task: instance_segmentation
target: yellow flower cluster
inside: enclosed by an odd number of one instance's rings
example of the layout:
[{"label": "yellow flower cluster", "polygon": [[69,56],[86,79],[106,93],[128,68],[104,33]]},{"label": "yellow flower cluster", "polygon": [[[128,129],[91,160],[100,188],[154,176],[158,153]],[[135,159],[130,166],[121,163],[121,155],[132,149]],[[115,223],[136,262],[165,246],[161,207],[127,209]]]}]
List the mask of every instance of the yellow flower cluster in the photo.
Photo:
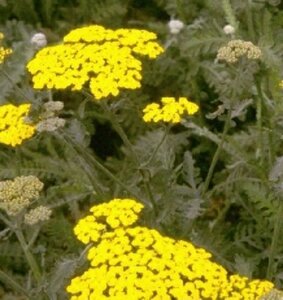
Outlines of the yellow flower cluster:
[{"label": "yellow flower cluster", "polygon": [[229,41],[227,45],[222,47],[218,50],[217,57],[218,60],[223,60],[229,63],[236,63],[241,57],[245,56],[249,59],[254,59],[252,60],[259,59],[262,55],[262,53],[259,47],[255,46],[252,42],[240,40],[231,40],[233,41]]},{"label": "yellow flower cluster", "polygon": [[159,103],[152,103],[146,106],[143,110],[144,115],[143,116],[143,120],[146,122],[158,122],[162,121],[170,123],[180,123],[182,116],[186,114],[191,115],[195,114],[199,109],[198,105],[190,101],[188,101],[186,97],[181,97],[176,101],[174,97],[163,97],[161,100],[162,104],[162,108]]},{"label": "yellow flower cluster", "polygon": [[31,104],[22,104],[18,106],[15,106],[11,104],[8,104],[0,106],[0,142],[7,145],[11,145],[13,147],[22,143],[26,139],[32,137],[35,133],[35,126],[25,123],[24,119],[28,115],[30,108]]},{"label": "yellow flower cluster", "polygon": [[143,205],[131,199],[114,199],[108,203],[95,206],[91,209],[92,214],[80,220],[74,230],[77,237],[85,244],[94,243],[88,251],[87,257],[91,266],[80,276],[73,278],[66,291],[71,294],[71,300],[96,299],[126,300],[149,299],[169,300],[173,299],[182,300],[198,300],[207,299],[224,300],[234,299],[256,300],[273,289],[273,284],[267,281],[253,280],[237,275],[230,276],[223,267],[212,261],[210,253],[203,249],[196,247],[191,243],[162,236],[158,231],[135,225]]},{"label": "yellow flower cluster", "polygon": [[34,59],[29,62],[27,66],[29,71],[33,76],[34,88],[39,89],[46,87],[49,88],[62,89],[71,88],[71,90],[81,90],[86,83],[89,82],[90,90],[97,100],[111,95],[117,96],[121,89],[136,89],[140,87],[142,64],[140,60],[134,56],[134,54],[145,56],[154,59],[163,52],[163,48],[156,42],[156,34],[145,30],[131,29],[124,29],[112,30],[96,25],[91,26],[85,27],[73,30],[65,36],[63,44],[44,48],[37,53]]},{"label": "yellow flower cluster", "polygon": [[32,201],[37,199],[41,190],[43,189],[43,184],[37,177],[33,176],[21,176],[17,177],[13,180],[0,181],[0,208],[5,210],[7,214],[11,215],[15,215],[22,211],[25,208],[29,206]]},{"label": "yellow flower cluster", "polygon": [[[12,49],[8,48],[3,48],[5,47],[0,46],[0,64],[2,64],[6,56],[10,55],[12,53]],[[4,37],[3,33],[0,32],[0,42]]]}]

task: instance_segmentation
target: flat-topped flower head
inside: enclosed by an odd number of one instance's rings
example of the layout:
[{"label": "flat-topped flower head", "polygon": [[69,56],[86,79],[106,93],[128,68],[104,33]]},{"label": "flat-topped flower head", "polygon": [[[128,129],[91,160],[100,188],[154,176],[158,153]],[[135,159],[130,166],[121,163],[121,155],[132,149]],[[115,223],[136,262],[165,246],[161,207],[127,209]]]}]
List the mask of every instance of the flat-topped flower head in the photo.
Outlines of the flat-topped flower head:
[{"label": "flat-topped flower head", "polygon": [[83,274],[72,279],[67,288],[71,300],[80,299],[111,299],[136,300],[140,299],[185,300],[193,300],[214,299],[222,300],[233,299],[260,300],[262,296],[271,291],[273,287],[272,283],[267,281],[253,280],[237,275],[231,275],[221,266],[213,261],[212,255],[204,249],[194,246],[192,243],[163,236],[158,231],[137,225],[136,222],[143,205],[132,199],[115,199],[107,203],[92,207],[91,210],[92,214],[82,219],[75,228],[75,235],[86,244],[93,243],[87,254],[90,266]]},{"label": "flat-topped flower head", "polygon": [[[3,46],[0,46],[0,64],[2,64],[6,56],[10,55],[12,53],[12,49],[8,48],[4,48]],[[1,42],[1,41],[4,37],[3,33],[0,32],[0,44]]]},{"label": "flat-topped flower head", "polygon": [[29,225],[34,225],[40,222],[49,220],[50,217],[52,212],[48,207],[41,205],[33,209],[29,210],[30,211],[26,213],[24,217],[24,222]]},{"label": "flat-topped flower head", "polygon": [[261,58],[262,54],[262,52],[260,48],[249,41],[237,40],[232,40],[227,43],[227,45],[222,47],[218,50],[217,57],[218,60],[226,61],[228,63],[234,63],[238,62],[241,57],[245,57],[250,60],[256,60]]},{"label": "flat-topped flower head", "polygon": [[161,105],[157,103],[152,103],[146,106],[143,110],[144,115],[143,116],[143,120],[146,122],[154,122],[156,123],[162,121],[168,123],[179,123],[184,115],[192,115],[196,113],[199,109],[198,105],[190,101],[188,101],[186,97],[181,97],[177,100],[173,97],[163,97],[161,100]]},{"label": "flat-topped flower head", "polygon": [[35,133],[36,129],[33,125],[25,123],[25,118],[28,114],[30,109],[31,104],[23,104],[16,106],[11,104],[8,104],[0,106],[0,143],[2,143],[14,147],[21,144],[25,140],[31,138]]},{"label": "flat-topped flower head", "polygon": [[27,67],[32,76],[34,88],[39,89],[45,88],[52,89],[64,89],[69,88],[74,91],[81,90],[88,82],[91,92],[97,100],[110,96],[117,96],[121,89],[136,89],[140,87],[142,64],[139,57],[144,56],[154,59],[164,51],[162,47],[156,42],[157,36],[153,33],[145,30],[131,29],[121,29],[115,30],[107,29],[102,26],[94,25],[86,27],[80,28],[73,30],[64,37],[62,44],[41,49],[32,60],[28,63]]},{"label": "flat-topped flower head", "polygon": [[32,201],[38,199],[39,195],[43,188],[43,183],[36,177],[31,175],[29,176],[20,176],[15,178],[11,180],[0,181],[0,208],[6,211],[7,214],[12,216],[17,214],[30,205]]}]

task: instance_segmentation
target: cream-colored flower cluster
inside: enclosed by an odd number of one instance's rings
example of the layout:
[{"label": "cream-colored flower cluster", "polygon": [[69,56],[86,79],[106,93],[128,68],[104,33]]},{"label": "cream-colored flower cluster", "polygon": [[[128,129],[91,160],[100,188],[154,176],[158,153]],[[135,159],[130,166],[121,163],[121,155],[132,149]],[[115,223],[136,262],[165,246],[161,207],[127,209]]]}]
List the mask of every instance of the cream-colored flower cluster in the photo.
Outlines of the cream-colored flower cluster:
[{"label": "cream-colored flower cluster", "polygon": [[[2,64],[6,56],[10,55],[12,53],[12,49],[8,48],[3,48],[5,47],[0,46],[0,64]],[[1,41],[4,37],[3,33],[0,32],[0,43]]]},{"label": "cream-colored flower cluster", "polygon": [[28,114],[30,110],[30,104],[22,104],[18,106],[15,106],[11,104],[8,104],[0,106],[0,143],[2,143],[14,147],[21,144],[25,140],[31,138],[35,133],[35,128],[32,124],[28,124],[25,122],[25,118]]},{"label": "cream-colored flower cluster", "polygon": [[230,276],[224,268],[213,261],[211,254],[202,248],[195,247],[192,243],[163,236],[155,230],[140,226],[134,226],[142,209],[143,205],[131,199],[114,199],[108,203],[95,206],[91,208],[92,214],[79,221],[74,231],[79,240],[86,244],[93,243],[87,254],[90,265],[89,269],[80,276],[73,278],[66,291],[71,294],[71,300],[86,299],[136,300],[141,299],[169,300],[173,299],[182,300],[201,300],[205,299],[218,300],[234,300],[238,299],[253,300],[258,300],[265,294],[272,290],[273,284],[267,281],[253,280],[237,275]]},{"label": "cream-colored flower cluster", "polygon": [[32,201],[38,199],[40,193],[43,188],[43,183],[36,177],[31,175],[29,176],[21,176],[17,177],[13,180],[0,181],[0,208],[6,211],[7,214],[12,216],[17,214],[30,205]]},{"label": "cream-colored flower cluster", "polygon": [[252,42],[248,41],[238,40],[230,40],[227,45],[222,47],[218,50],[217,57],[218,60],[222,60],[227,62],[228,63],[236,63],[240,58],[244,56],[252,60],[260,59],[262,55],[262,52],[259,47],[255,46]]},{"label": "cream-colored flower cluster", "polygon": [[155,58],[163,52],[163,48],[157,43],[155,34],[146,30],[130,29],[124,29],[112,30],[96,25],[75,29],[65,36],[63,44],[47,47],[40,50],[32,60],[28,63],[27,67],[32,76],[35,89],[47,88],[64,89],[69,88],[74,91],[81,90],[89,81],[89,86],[92,93],[97,100],[109,96],[116,96],[120,93],[120,89],[136,89],[140,87],[142,64],[140,60],[134,56],[148,56],[151,60]]},{"label": "cream-colored flower cluster", "polygon": [[49,220],[50,217],[52,212],[48,207],[41,205],[29,211],[29,212],[25,214],[24,218],[24,222],[29,225],[33,225],[43,221]]},{"label": "cream-colored flower cluster", "polygon": [[143,110],[144,115],[143,116],[143,120],[146,122],[159,122],[161,121],[169,123],[180,123],[181,119],[183,115],[192,115],[196,113],[199,109],[198,105],[190,101],[188,101],[186,97],[181,97],[177,100],[173,97],[163,97],[161,100],[162,106],[157,103],[152,103],[146,106]]}]

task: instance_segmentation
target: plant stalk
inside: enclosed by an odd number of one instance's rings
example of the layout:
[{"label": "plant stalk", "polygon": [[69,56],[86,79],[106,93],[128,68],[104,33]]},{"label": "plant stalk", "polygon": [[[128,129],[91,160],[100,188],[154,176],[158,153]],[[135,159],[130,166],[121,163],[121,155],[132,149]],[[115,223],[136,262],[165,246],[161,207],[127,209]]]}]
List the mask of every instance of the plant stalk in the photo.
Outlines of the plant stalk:
[{"label": "plant stalk", "polygon": [[27,243],[23,234],[22,230],[18,228],[19,229],[15,229],[14,231],[17,237],[20,244],[31,269],[38,283],[41,283],[41,273],[38,265],[33,255],[29,250]]},{"label": "plant stalk", "polygon": [[207,176],[205,180],[204,186],[202,191],[202,195],[204,195],[208,189],[213,175],[214,170],[220,155],[227,133],[230,127],[230,124],[232,112],[231,108],[230,107],[227,115],[226,118],[222,135],[220,142],[218,145],[213,157]]}]

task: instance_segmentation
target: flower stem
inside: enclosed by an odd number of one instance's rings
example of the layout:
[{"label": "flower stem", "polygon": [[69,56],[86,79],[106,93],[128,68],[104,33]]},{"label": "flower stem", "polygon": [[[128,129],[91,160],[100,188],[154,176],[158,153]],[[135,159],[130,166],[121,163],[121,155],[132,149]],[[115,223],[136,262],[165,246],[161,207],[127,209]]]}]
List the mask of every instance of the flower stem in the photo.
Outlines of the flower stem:
[{"label": "flower stem", "polygon": [[29,299],[29,294],[22,286],[17,283],[14,279],[4,272],[0,270],[0,281],[4,282],[8,285],[12,286],[11,287],[22,295],[24,295],[28,297]]},{"label": "flower stem", "polygon": [[263,139],[262,120],[262,108],[263,98],[260,81],[256,78],[255,79],[256,88],[258,93],[257,101],[256,114],[257,124],[257,128],[259,132],[258,147],[258,151],[260,159],[260,166],[262,166],[264,161],[263,158],[263,151],[264,153],[263,144]]},{"label": "flower stem", "polygon": [[14,231],[20,244],[31,269],[38,283],[41,283],[41,273],[38,265],[34,257],[31,252],[30,252],[26,241],[22,231],[22,230],[18,228],[14,230]]},{"label": "flower stem", "polygon": [[124,130],[121,126],[119,122],[117,120],[116,116],[109,108],[105,101],[101,101],[101,106],[106,113],[109,121],[110,121],[113,127],[119,135],[123,142],[130,151],[133,157],[137,164],[139,164],[139,161],[137,156],[130,141],[129,140]]},{"label": "flower stem", "polygon": [[204,195],[208,189],[213,175],[214,170],[220,155],[227,133],[230,127],[231,116],[232,112],[231,108],[230,107],[227,115],[226,118],[222,135],[220,142],[218,145],[213,157],[207,176],[205,180],[204,186],[202,191],[202,195]]},{"label": "flower stem", "polygon": [[155,215],[157,215],[157,205],[153,195],[149,181],[145,173],[141,168],[141,164],[139,159],[134,150],[132,145],[127,136],[124,130],[121,126],[119,122],[117,120],[116,115],[112,113],[107,104],[103,101],[101,101],[101,105],[108,117],[108,119],[111,123],[113,127],[116,131],[124,143],[131,153],[133,158],[142,177],[142,179],[150,201],[154,210]]}]

